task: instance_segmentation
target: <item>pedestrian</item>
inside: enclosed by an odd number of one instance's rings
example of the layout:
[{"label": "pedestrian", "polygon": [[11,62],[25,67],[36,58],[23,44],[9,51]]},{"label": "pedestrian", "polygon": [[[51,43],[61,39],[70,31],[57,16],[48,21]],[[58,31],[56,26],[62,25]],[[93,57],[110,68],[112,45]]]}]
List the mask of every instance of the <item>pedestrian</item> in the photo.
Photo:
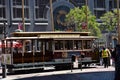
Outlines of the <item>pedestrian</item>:
[{"label": "pedestrian", "polygon": [[99,55],[100,62],[100,66],[104,65],[103,64],[102,54],[102,50],[100,50]]},{"label": "pedestrian", "polygon": [[109,55],[108,50],[104,47],[103,46],[102,55],[103,60],[104,68],[108,68],[109,63],[108,65],[108,59]]},{"label": "pedestrian", "polygon": [[82,50],[81,54],[81,58],[85,58],[85,54]]},{"label": "pedestrian", "polygon": [[116,47],[115,47],[112,52],[111,54],[112,62],[113,60],[112,65],[115,66],[116,54]]},{"label": "pedestrian", "polygon": [[116,47],[115,47],[112,52],[111,55],[112,58],[115,62],[116,54]]},{"label": "pedestrian", "polygon": [[111,53],[112,52],[110,48],[106,48],[108,55],[108,65],[111,66],[112,64]]}]

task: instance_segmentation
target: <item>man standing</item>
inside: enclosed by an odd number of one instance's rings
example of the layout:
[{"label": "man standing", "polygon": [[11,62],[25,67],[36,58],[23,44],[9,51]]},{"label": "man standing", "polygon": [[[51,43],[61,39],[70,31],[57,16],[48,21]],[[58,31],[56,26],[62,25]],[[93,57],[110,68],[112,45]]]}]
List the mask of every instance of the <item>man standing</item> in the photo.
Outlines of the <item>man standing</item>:
[{"label": "man standing", "polygon": [[113,51],[110,51],[110,48],[106,48],[108,55],[108,65],[111,66],[112,64],[112,62],[111,59],[112,61],[111,56],[111,52]]},{"label": "man standing", "polygon": [[107,49],[106,50],[104,46],[102,52],[103,64],[104,64],[104,68],[108,68],[109,63],[108,65],[108,59],[109,55]]}]

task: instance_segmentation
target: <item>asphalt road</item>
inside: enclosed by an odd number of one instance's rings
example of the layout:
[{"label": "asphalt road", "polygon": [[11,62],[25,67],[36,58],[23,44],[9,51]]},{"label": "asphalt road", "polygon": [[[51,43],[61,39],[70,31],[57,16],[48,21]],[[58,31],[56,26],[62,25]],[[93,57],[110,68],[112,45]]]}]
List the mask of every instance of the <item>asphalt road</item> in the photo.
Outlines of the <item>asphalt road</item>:
[{"label": "asphalt road", "polygon": [[22,73],[13,74],[9,74],[8,73],[7,78],[0,78],[2,80],[114,80],[114,67],[104,68],[102,67],[104,66],[97,66],[95,67],[83,68],[82,71],[80,69],[76,69],[72,70],[72,73],[71,70],[65,70],[53,71],[55,70],[51,71],[37,72],[32,73],[26,72],[25,74],[24,70]]}]

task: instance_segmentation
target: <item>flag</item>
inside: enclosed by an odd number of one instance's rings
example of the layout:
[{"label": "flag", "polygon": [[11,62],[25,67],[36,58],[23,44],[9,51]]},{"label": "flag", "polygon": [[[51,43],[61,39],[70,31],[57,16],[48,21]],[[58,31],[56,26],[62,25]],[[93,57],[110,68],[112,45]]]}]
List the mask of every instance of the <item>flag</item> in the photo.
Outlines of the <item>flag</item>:
[{"label": "flag", "polygon": [[22,30],[23,26],[23,24],[22,23],[18,23],[18,29],[21,30]]}]

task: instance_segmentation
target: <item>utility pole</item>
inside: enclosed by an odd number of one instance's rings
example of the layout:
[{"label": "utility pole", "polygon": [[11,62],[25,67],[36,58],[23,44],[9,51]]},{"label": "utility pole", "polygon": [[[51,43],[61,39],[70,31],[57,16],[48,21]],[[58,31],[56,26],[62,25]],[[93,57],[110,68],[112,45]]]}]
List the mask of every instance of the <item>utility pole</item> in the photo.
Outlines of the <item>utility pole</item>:
[{"label": "utility pole", "polygon": [[115,63],[115,79],[113,80],[120,80],[120,22],[119,24],[120,20],[119,17],[120,19],[119,10],[119,0],[117,0],[117,4],[116,2],[117,6],[117,26],[118,30],[117,28],[118,32],[117,30],[118,34],[118,44],[116,46],[116,50]]},{"label": "utility pole", "polygon": [[50,11],[51,23],[52,30],[54,31],[54,24],[53,13],[52,0],[50,0]]},{"label": "utility pole", "polygon": [[24,14],[24,0],[22,0],[22,18],[23,28],[23,32],[25,32],[25,25]]}]

